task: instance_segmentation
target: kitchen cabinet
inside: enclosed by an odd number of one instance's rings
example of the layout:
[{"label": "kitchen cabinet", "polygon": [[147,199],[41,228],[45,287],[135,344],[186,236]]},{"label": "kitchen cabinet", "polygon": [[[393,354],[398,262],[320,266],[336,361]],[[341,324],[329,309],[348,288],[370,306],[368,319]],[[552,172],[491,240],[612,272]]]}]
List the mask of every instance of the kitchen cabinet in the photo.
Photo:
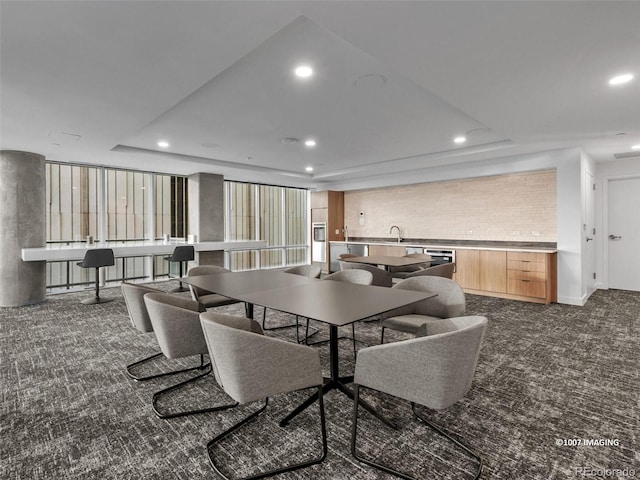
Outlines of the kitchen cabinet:
[{"label": "kitchen cabinet", "polygon": [[525,252],[507,252],[507,270],[508,286],[507,293],[515,295],[545,299],[546,303],[556,300],[554,289],[555,283],[550,277],[552,272],[555,279],[555,263],[545,253]]},{"label": "kitchen cabinet", "polygon": [[507,263],[505,251],[489,250],[456,250],[456,271],[455,278],[456,282],[464,288],[483,291],[502,293],[506,293],[507,289],[507,280],[506,267]]},{"label": "kitchen cabinet", "polygon": [[326,240],[325,244],[326,252],[325,257],[327,262],[312,262],[321,266],[324,271],[330,271],[330,261],[331,257],[330,250],[330,242],[344,240],[344,192],[334,191],[324,191],[322,192],[312,192],[310,201],[311,207],[311,219],[312,223],[319,222],[326,223]]},{"label": "kitchen cabinet", "polygon": [[469,289],[478,290],[480,286],[480,261],[479,250],[456,250],[456,270],[454,280],[464,289]]},{"label": "kitchen cabinet", "polygon": [[479,289],[483,291],[502,293],[507,292],[507,252],[503,251],[489,250],[479,250]]},{"label": "kitchen cabinet", "polygon": [[457,249],[456,254],[456,271],[454,279],[468,293],[501,297],[547,304],[557,300],[556,267],[556,253],[489,250],[473,250]]}]

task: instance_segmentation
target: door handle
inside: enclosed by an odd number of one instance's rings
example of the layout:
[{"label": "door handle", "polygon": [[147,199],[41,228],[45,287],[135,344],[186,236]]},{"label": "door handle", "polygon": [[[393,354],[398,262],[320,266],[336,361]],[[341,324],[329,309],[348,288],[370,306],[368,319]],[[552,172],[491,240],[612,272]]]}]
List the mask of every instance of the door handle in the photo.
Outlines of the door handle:
[{"label": "door handle", "polygon": [[586,242],[592,241],[593,239],[594,238],[586,237]]},{"label": "door handle", "polygon": [[611,240],[619,240],[623,237],[615,235],[611,234],[610,234],[608,238]]}]

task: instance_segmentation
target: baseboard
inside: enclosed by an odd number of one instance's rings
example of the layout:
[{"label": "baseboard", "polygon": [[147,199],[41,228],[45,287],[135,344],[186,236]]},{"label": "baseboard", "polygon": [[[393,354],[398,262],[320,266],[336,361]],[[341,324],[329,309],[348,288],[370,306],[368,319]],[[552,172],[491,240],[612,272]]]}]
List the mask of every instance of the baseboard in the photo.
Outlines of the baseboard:
[{"label": "baseboard", "polygon": [[587,298],[586,293],[584,296],[580,297],[570,297],[558,296],[557,303],[578,306],[583,306],[586,302]]}]

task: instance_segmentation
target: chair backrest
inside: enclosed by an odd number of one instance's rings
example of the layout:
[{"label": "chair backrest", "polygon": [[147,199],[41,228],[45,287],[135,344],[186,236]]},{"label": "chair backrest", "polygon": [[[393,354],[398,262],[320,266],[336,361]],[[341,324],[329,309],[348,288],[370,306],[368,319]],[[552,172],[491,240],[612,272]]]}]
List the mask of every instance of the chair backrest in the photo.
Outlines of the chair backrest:
[{"label": "chair backrest", "polygon": [[373,275],[371,272],[364,270],[344,270],[325,276],[322,280],[330,280],[339,281],[357,284],[367,285],[371,285],[373,281]]},{"label": "chair backrest", "polygon": [[145,293],[164,293],[160,290],[156,289],[144,285],[134,284],[123,282],[121,286],[123,295],[125,301],[132,325],[139,331],[145,333],[152,332],[153,328],[147,310],[144,300]]},{"label": "chair backrest", "polygon": [[239,403],[246,403],[275,395],[322,384],[322,377],[319,354],[316,349],[259,334],[261,330],[257,322],[240,317],[211,312],[200,314],[201,327],[205,337],[216,380],[226,393]]},{"label": "chair backrest", "polygon": [[199,313],[203,310],[197,302],[166,293],[146,293],[143,298],[157,339],[161,350],[167,358],[179,358],[199,354],[207,354],[207,348],[200,324]]},{"label": "chair backrest", "polygon": [[406,278],[411,278],[419,276],[438,276],[447,278],[452,280],[455,268],[455,263],[446,263],[442,264],[433,266],[408,274]]},{"label": "chair backrest", "polygon": [[176,246],[172,254],[169,259],[170,261],[175,262],[179,262],[190,261],[194,260],[195,256],[195,251],[193,245],[183,245],[179,246]]},{"label": "chair backrest", "polygon": [[369,265],[360,263],[350,262],[340,262],[341,270],[365,270],[371,273],[373,277],[372,285],[377,286],[391,287],[393,283],[392,282],[392,277],[391,273],[379,268]]},{"label": "chair backrest", "polygon": [[478,315],[447,319],[445,331],[432,335],[362,349],[358,351],[355,374],[355,383],[434,409],[446,408],[462,398],[470,390],[487,324],[487,318]]},{"label": "chair backrest", "polygon": [[82,262],[82,267],[87,268],[96,268],[108,266],[113,266],[115,263],[114,253],[112,249],[108,248],[91,248],[86,251],[84,258]]},{"label": "chair backrest", "polygon": [[[187,277],[206,275],[216,274],[221,273],[228,273],[231,271],[221,266],[211,265],[202,265],[194,267],[188,270]],[[189,287],[193,301],[198,301],[199,297],[211,293],[200,288],[190,285]]]},{"label": "chair backrest", "polygon": [[415,314],[432,316],[442,318],[448,318],[461,316],[465,314],[466,306],[465,294],[462,288],[454,281],[447,278],[436,276],[419,276],[400,281],[392,288],[422,291],[437,293],[437,296],[415,303],[409,306]]},{"label": "chair backrest", "polygon": [[318,265],[312,264],[310,265],[303,265],[297,266],[284,270],[285,273],[289,273],[314,278],[320,278],[321,274],[321,267]]}]

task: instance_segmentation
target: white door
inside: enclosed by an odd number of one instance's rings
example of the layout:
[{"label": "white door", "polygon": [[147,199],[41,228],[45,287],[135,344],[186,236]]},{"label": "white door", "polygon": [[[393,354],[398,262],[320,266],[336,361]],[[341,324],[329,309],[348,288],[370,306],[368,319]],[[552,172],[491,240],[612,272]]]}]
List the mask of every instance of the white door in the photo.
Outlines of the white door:
[{"label": "white door", "polygon": [[609,280],[609,288],[640,291],[640,178],[632,178],[628,179],[608,180],[608,239],[605,240],[608,246]]}]

